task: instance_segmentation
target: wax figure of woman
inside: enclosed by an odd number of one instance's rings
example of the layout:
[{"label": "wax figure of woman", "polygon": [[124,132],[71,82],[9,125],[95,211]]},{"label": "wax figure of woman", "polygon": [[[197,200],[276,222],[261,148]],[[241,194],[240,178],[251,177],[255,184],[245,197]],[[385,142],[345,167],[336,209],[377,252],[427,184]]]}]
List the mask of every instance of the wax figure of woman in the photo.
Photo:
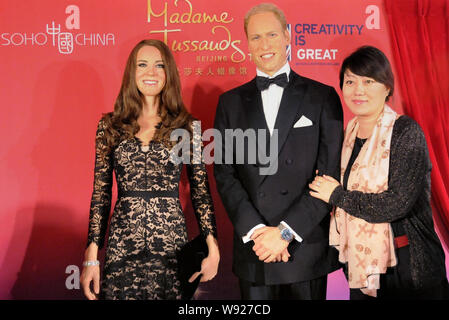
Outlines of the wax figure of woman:
[{"label": "wax figure of woman", "polygon": [[[192,134],[192,118],[185,108],[182,100],[179,74],[172,54],[163,42],[156,40],[143,40],[137,44],[129,55],[120,91],[113,112],[105,114],[99,122],[96,138],[96,154],[94,187],[91,204],[87,247],[81,281],[85,295],[90,299],[181,299],[180,282],[177,275],[176,253],[187,241],[186,225],[178,194],[178,188],[183,164],[177,164],[170,160],[170,151],[175,144],[170,139],[170,134],[174,129],[183,128]],[[210,195],[206,169],[204,164],[187,164],[192,202],[201,232],[207,243],[210,254],[203,260],[201,271],[191,276],[191,281],[201,275],[201,281],[208,281],[216,275],[219,261],[219,253],[216,237],[216,227],[212,199]],[[97,261],[98,250],[103,247],[110,211],[113,170],[116,177],[118,197],[109,226],[109,234],[100,291],[100,268]],[[93,280],[93,292],[90,286]]]},{"label": "wax figure of woman", "polygon": [[431,164],[424,135],[419,125],[406,115],[400,116],[386,104],[394,89],[394,80],[389,61],[381,51],[373,47],[367,46],[358,49],[345,59],[340,70],[340,85],[345,103],[355,116],[347,125],[341,159],[341,183],[330,177],[317,175],[310,185],[310,194],[336,207],[331,219],[330,234],[330,244],[339,250],[339,261],[345,264],[344,269],[349,283],[351,299],[370,299],[374,297],[388,299],[439,299],[447,297],[447,283],[444,252],[434,229],[430,200],[430,180]]}]

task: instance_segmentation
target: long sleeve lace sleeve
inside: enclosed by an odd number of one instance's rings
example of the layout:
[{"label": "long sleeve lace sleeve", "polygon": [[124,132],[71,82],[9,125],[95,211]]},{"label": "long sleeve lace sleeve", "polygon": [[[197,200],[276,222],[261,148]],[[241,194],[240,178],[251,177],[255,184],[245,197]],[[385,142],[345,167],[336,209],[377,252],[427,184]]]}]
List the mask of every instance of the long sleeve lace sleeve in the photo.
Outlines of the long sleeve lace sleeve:
[{"label": "long sleeve lace sleeve", "polygon": [[104,135],[105,125],[104,120],[100,120],[96,134],[96,148],[95,165],[93,190],[90,209],[89,224],[87,247],[93,242],[97,244],[100,250],[103,247],[111,205],[113,169],[112,160],[112,152],[103,157],[101,151],[105,147],[100,138]]},{"label": "long sleeve lace sleeve", "polygon": [[[208,234],[212,234],[217,239],[217,233],[213,202],[210,192],[208,180],[208,176],[206,167],[201,158],[200,152],[193,155],[191,164],[187,164],[187,173],[190,185],[190,191],[193,208],[198,222],[200,233],[206,238]],[[195,134],[193,136],[193,149],[198,148],[198,151],[202,151],[203,147],[201,135]]]},{"label": "long sleeve lace sleeve", "polygon": [[212,234],[217,239],[216,221],[215,219],[214,208],[212,198],[209,190],[208,177],[205,165],[203,164],[191,164],[187,166],[187,172],[189,180],[191,197],[192,203],[198,223],[200,232],[206,238],[208,234]]}]

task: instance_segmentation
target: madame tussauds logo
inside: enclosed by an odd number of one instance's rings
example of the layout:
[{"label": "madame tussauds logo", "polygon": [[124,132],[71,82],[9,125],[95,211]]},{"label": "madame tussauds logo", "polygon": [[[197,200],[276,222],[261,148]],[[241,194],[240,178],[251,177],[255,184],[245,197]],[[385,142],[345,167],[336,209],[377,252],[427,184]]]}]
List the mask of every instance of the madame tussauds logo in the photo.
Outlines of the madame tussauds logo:
[{"label": "madame tussauds logo", "polygon": [[[151,0],[147,0],[147,21],[154,24],[155,20],[159,20],[159,26],[163,21],[163,25],[149,31],[150,34],[163,34],[165,43],[170,47],[173,52],[202,52],[217,53],[231,50],[230,60],[235,63],[243,62],[246,58],[245,53],[239,47],[242,41],[234,38],[228,26],[235,20],[229,13],[225,11],[218,13],[211,13],[194,10],[193,1],[185,0],[159,1],[155,1],[157,9],[154,8]],[[196,25],[202,29],[207,26],[210,26],[210,36],[214,39],[190,39],[176,40],[168,41],[168,35],[173,33],[182,32],[183,26],[191,26]]]},{"label": "madame tussauds logo", "polygon": [[76,46],[104,46],[115,45],[115,35],[111,33],[92,33],[88,34],[84,33],[76,33],[71,30],[80,30],[80,10],[78,6],[74,5],[70,5],[66,7],[65,12],[68,15],[65,22],[65,26],[67,30],[63,30],[60,24],[53,21],[51,23],[47,23],[44,32],[24,32],[6,32],[0,34],[0,45],[5,46],[13,46],[17,47],[22,46],[44,46],[51,45],[58,48],[59,53],[64,54],[71,54]]}]

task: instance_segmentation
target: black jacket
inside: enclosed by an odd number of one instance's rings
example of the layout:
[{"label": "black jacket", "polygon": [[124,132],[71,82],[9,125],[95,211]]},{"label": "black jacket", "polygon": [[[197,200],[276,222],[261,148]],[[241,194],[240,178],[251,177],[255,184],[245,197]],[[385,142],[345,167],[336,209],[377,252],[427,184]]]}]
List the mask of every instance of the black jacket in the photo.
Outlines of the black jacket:
[{"label": "black jacket", "polygon": [[[226,210],[234,227],[234,253],[233,270],[238,277],[248,281],[270,285],[310,280],[324,275],[338,268],[335,249],[329,247],[328,239],[330,206],[321,201],[310,196],[308,185],[314,178],[316,169],[323,174],[339,177],[340,168],[340,156],[343,137],[343,113],[339,97],[333,88],[312,80],[300,76],[291,70],[288,86],[284,90],[275,125],[278,130],[277,171],[271,175],[260,174],[263,167],[259,157],[256,163],[251,163],[248,159],[248,144],[245,145],[244,154],[247,161],[243,164],[215,164],[214,171],[218,190]],[[214,125],[225,138],[225,129],[264,129],[269,134],[264,115],[261,96],[254,80],[222,94],[219,99]],[[303,239],[302,244],[293,239],[288,248],[291,258],[289,262],[272,263],[266,264],[260,261],[252,250],[253,240],[244,245],[242,238],[252,228],[261,222],[269,226],[276,226],[283,220]],[[312,126],[296,128],[293,126],[303,115],[312,121]],[[227,145],[232,151],[234,160],[237,156],[235,142],[230,148],[229,140]],[[226,146],[223,142],[223,160]]]}]

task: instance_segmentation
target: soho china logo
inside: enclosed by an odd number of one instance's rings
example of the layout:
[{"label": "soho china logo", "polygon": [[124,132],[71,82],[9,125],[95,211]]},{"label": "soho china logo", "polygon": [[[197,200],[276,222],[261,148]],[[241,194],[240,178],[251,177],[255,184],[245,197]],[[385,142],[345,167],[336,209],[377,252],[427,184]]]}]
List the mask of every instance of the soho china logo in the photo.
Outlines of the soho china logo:
[{"label": "soho china logo", "polygon": [[[53,22],[47,23],[46,26],[45,32],[31,33],[22,33],[18,32],[12,33],[6,32],[0,34],[0,46],[45,46],[50,44],[53,46],[58,48],[59,53],[64,54],[72,54],[76,45],[83,46],[104,46],[115,45],[115,35],[111,33],[89,33],[91,34],[68,32],[61,29],[61,24]],[[74,5],[70,5],[66,7],[65,12],[68,15],[65,22],[65,26],[67,30],[80,30],[80,10],[78,6]]]}]

